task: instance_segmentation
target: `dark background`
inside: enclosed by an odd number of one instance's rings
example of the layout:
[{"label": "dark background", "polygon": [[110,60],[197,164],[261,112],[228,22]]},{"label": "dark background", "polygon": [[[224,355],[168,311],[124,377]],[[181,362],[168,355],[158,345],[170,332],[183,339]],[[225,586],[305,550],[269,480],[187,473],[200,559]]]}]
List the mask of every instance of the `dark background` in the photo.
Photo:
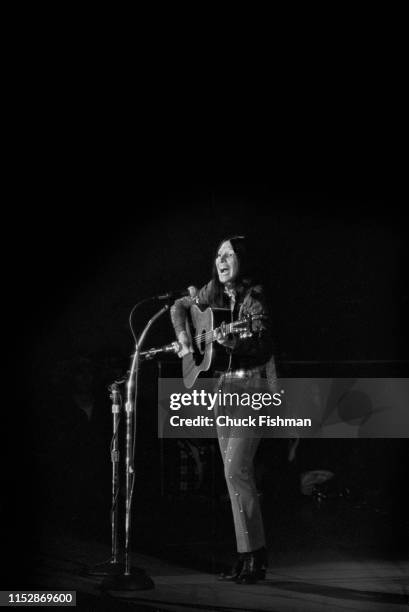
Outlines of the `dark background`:
[{"label": "dark background", "polygon": [[[65,182],[54,195],[55,205],[43,211],[41,204],[26,215],[20,236],[20,261],[13,274],[19,298],[16,355],[25,366],[20,403],[27,409],[25,444],[32,458],[24,469],[24,505],[18,504],[12,523],[21,515],[19,540],[35,554],[40,539],[58,528],[109,541],[110,468],[109,453],[111,418],[107,385],[127,370],[133,345],[127,319],[132,306],[140,299],[169,290],[204,284],[210,277],[213,254],[218,243],[225,235],[243,233],[252,237],[258,245],[259,265],[271,296],[277,356],[284,375],[326,375],[406,376],[408,355],[404,336],[408,294],[403,272],[406,239],[395,197],[329,192],[278,192],[269,184],[204,184],[176,186],[158,176],[126,190],[119,179],[115,186],[100,176],[97,191],[87,181],[85,189],[76,181],[74,189],[66,172]],[[392,531],[406,513],[402,492],[407,455],[407,441],[338,441],[331,451],[310,441],[301,446],[296,464],[288,465],[285,446],[261,448],[259,478],[263,485],[266,507],[292,508],[295,515],[301,506],[297,482],[304,469],[330,468],[366,507],[382,511],[386,521],[379,547],[383,552],[398,549],[399,534]],[[142,375],[140,408],[137,487],[141,510],[135,529],[141,547],[171,557],[166,545],[173,540],[186,545],[206,529],[205,519],[196,513],[187,531],[185,523],[177,536],[164,529],[163,516],[174,517],[195,505],[198,495],[207,509],[207,521],[214,511],[214,500],[223,498],[223,483],[214,449],[205,448],[208,476],[202,491],[181,495],[179,477],[180,447],[160,446],[155,433],[157,364],[147,364]],[[173,341],[173,332],[166,314],[148,337],[148,347]],[[72,396],[79,386],[92,396],[94,408],[89,418],[78,408]],[[155,304],[141,307],[134,320],[139,331],[155,311]],[[162,373],[174,373],[179,366],[176,358],[164,364]],[[350,526],[358,519],[347,511],[340,517]],[[231,539],[229,512],[224,509],[226,531]],[[175,469],[164,475],[163,458]],[[213,523],[208,534],[218,535]],[[288,527],[281,526],[280,534],[288,534]],[[271,537],[281,540],[273,529]]]},{"label": "dark background", "polygon": [[[95,195],[102,201],[86,205],[82,193],[79,205],[75,193],[56,195],[56,206],[43,213],[37,209],[25,221],[27,234],[22,240],[25,276],[24,281],[27,315],[20,323],[28,329],[31,346],[41,345],[40,360],[76,356],[79,352],[118,351],[125,355],[132,346],[127,320],[132,305],[141,298],[192,284],[201,285],[209,280],[214,251],[220,239],[229,234],[244,233],[256,240],[260,251],[259,265],[272,294],[277,337],[284,355],[291,359],[322,360],[392,360],[407,357],[400,319],[407,305],[407,289],[403,282],[404,228],[395,199],[358,199],[354,196],[340,198],[330,193],[275,193],[269,185],[195,185],[185,189],[160,189],[153,184],[135,190],[131,205],[117,194],[99,188]],[[167,341],[172,335],[171,327],[162,324],[161,339]],[[139,319],[143,324],[147,311]],[[160,339],[158,331],[151,337]]]}]

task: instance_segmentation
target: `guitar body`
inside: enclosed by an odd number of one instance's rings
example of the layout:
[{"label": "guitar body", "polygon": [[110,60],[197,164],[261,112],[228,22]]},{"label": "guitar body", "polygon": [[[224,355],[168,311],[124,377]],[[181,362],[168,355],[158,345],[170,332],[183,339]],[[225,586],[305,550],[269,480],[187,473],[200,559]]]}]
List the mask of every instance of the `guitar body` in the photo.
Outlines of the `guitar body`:
[{"label": "guitar body", "polygon": [[216,366],[222,371],[228,368],[229,356],[225,349],[217,343],[212,341],[214,329],[224,322],[228,323],[231,317],[231,313],[229,309],[207,307],[203,312],[197,305],[193,305],[190,309],[187,319],[186,330],[190,338],[194,351],[186,355],[182,359],[182,367],[184,383],[187,388],[191,388],[201,372],[209,371],[212,366]]}]

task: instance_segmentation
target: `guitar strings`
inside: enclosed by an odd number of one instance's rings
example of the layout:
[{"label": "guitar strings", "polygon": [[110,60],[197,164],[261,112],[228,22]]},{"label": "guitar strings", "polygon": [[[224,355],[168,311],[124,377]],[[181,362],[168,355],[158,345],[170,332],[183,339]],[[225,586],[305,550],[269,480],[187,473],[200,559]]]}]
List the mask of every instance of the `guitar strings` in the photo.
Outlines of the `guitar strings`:
[{"label": "guitar strings", "polygon": [[[214,332],[217,330],[212,330],[201,335],[200,333],[199,335],[194,337],[193,340],[198,341],[200,341],[205,340],[206,342],[212,338],[213,338]],[[245,321],[241,320],[226,324],[227,333],[232,333],[232,330],[233,332],[235,326],[243,324]],[[263,318],[263,315],[253,315],[251,319],[255,320]]]},{"label": "guitar strings", "polygon": [[[206,332],[203,334],[198,334],[200,335],[194,337],[193,339],[197,341],[200,341],[204,339],[207,341],[207,340],[212,338],[216,330],[211,330],[210,332]],[[226,327],[228,329],[227,333],[231,333],[230,328],[230,327],[234,328],[234,325],[230,324],[227,324]],[[235,322],[236,325],[239,322]]]}]

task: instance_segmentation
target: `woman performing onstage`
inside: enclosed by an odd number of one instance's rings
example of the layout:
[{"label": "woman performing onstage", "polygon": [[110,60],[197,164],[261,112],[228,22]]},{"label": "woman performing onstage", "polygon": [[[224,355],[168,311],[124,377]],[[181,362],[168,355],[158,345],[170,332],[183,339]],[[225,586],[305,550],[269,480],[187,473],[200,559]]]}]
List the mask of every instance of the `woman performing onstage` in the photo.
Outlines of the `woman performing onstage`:
[{"label": "woman performing onstage", "polygon": [[[192,350],[186,328],[187,311],[195,303],[202,307],[229,308],[233,322],[249,314],[262,316],[252,321],[252,336],[243,338],[237,335],[217,336],[217,340],[229,354],[229,365],[227,371],[215,373],[219,378],[219,388],[224,392],[231,392],[240,388],[256,390],[267,383],[274,393],[276,386],[276,374],[274,358],[272,352],[271,323],[262,287],[255,284],[250,275],[249,257],[244,236],[237,236],[224,239],[218,248],[214,262],[212,280],[197,292],[196,297],[187,297],[177,300],[172,307],[171,316],[177,339],[182,348],[178,354],[180,358]],[[220,580],[234,581],[239,584],[253,583],[265,577],[267,565],[267,555],[264,530],[258,495],[254,478],[253,460],[261,437],[239,437],[234,428],[218,427],[217,433],[224,466],[225,477],[232,507],[237,545],[238,558],[231,571],[221,574]],[[218,405],[217,414],[227,414],[227,408]]]}]

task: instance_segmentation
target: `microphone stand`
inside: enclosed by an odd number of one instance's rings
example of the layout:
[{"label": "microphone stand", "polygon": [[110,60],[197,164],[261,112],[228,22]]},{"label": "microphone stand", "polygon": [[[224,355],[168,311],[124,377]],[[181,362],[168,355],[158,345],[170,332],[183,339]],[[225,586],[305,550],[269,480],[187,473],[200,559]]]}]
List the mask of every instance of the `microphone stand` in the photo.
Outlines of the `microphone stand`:
[{"label": "microphone stand", "polygon": [[111,564],[116,566],[122,567],[118,562],[118,509],[119,487],[119,456],[118,433],[120,417],[119,415],[122,399],[116,383],[113,383],[110,388],[111,393],[110,397],[112,401],[113,427],[113,438],[111,451],[112,473],[112,493],[111,516]]},{"label": "microphone stand", "polygon": [[140,353],[143,343],[149,330],[155,321],[170,308],[167,304],[150,319],[136,342],[127,384],[127,397],[125,405],[126,423],[126,445],[125,458],[126,480],[125,525],[125,569],[123,574],[107,577],[102,584],[102,588],[116,596],[130,597],[134,591],[145,590],[154,588],[154,583],[144,570],[139,568],[131,568],[130,551],[131,519],[131,509],[134,484],[134,455],[135,421],[138,391],[138,380]]},{"label": "microphone stand", "polygon": [[109,386],[110,396],[109,396],[112,401],[113,429],[113,435],[111,449],[112,475],[112,492],[111,515],[111,557],[110,561],[98,564],[89,570],[87,574],[97,576],[110,576],[119,574],[123,572],[124,565],[118,561],[118,517],[119,483],[119,448],[118,441],[119,431],[120,413],[122,402],[121,394],[117,386],[125,381],[116,381]]}]

